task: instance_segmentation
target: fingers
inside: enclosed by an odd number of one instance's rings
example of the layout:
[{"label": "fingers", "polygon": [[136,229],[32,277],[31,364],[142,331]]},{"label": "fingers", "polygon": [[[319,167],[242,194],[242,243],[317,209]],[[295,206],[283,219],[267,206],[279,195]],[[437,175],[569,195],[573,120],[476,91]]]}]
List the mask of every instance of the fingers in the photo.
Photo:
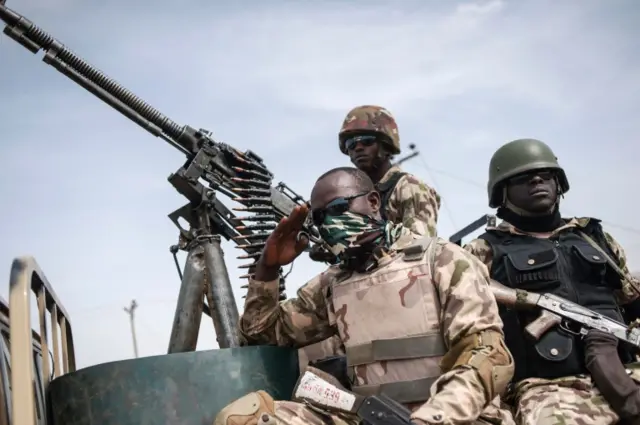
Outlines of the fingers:
[{"label": "fingers", "polygon": [[303,232],[299,232],[297,235],[296,240],[295,249],[297,256],[301,253],[306,249],[309,244],[309,239],[307,234]]},{"label": "fingers", "polygon": [[[271,237],[275,239],[279,239],[283,237],[296,236],[303,226],[309,211],[308,207],[304,205],[294,207],[294,208],[288,217],[282,218],[272,233]],[[306,243],[308,245],[308,239]]]},{"label": "fingers", "polygon": [[297,232],[301,230],[307,217],[309,212],[309,208],[305,205],[298,206],[294,207],[294,208],[288,218],[291,223],[291,231],[295,231]]}]

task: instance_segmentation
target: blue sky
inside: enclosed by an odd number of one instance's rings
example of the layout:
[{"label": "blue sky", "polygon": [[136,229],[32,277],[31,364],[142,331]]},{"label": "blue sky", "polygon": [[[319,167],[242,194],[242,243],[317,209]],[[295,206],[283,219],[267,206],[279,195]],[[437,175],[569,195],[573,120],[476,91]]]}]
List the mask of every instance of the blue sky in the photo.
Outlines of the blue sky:
[{"label": "blue sky", "polygon": [[[487,211],[486,188],[488,159],[500,144],[519,137],[536,137],[549,143],[555,150],[573,185],[561,207],[565,215],[592,215],[607,221],[607,229],[625,245],[631,264],[640,270],[640,242],[634,219],[639,208],[636,193],[640,96],[640,38],[636,29],[640,8],[634,0],[556,2],[549,0],[453,2],[398,1],[342,2],[245,1],[229,7],[201,0],[184,6],[162,0],[88,2],[76,0],[8,0],[8,4],[179,123],[210,129],[218,140],[259,153],[276,176],[307,197],[316,177],[329,168],[350,164],[337,148],[337,132],[346,111],[357,104],[382,104],[397,116],[403,147],[414,142],[423,154],[404,167],[436,187],[443,197],[438,231],[446,237]],[[139,302],[136,321],[141,356],[166,352],[179,281],[168,247],[177,241],[177,232],[166,215],[185,203],[165,179],[185,161],[182,155],[111,109],[3,34],[0,38],[0,197],[3,201],[0,255],[6,277],[13,256],[34,254],[72,317],[79,367],[133,356],[127,316],[123,310],[133,297]],[[288,281],[289,294],[323,268],[304,257],[298,260]],[[242,294],[237,249],[227,242],[224,249],[240,307]],[[211,321],[204,317],[198,349],[216,347]]]}]

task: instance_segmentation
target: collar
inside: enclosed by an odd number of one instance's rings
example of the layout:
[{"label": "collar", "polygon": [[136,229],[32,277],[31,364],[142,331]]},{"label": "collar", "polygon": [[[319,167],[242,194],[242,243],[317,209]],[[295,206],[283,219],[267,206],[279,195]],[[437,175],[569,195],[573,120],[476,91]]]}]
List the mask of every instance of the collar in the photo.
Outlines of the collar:
[{"label": "collar", "polygon": [[[564,223],[552,231],[549,237],[554,236],[565,230],[574,228],[579,229],[585,229],[589,223],[596,222],[596,223],[600,221],[589,217],[574,217],[572,218],[563,218]],[[503,219],[497,226],[489,226],[485,229],[488,230],[502,232],[517,235],[535,235],[535,232],[527,232],[520,230],[510,223]]]},{"label": "collar", "polygon": [[383,176],[377,184],[381,184],[389,180],[393,174],[397,173],[398,172],[402,172],[402,170],[399,165],[393,165]]}]

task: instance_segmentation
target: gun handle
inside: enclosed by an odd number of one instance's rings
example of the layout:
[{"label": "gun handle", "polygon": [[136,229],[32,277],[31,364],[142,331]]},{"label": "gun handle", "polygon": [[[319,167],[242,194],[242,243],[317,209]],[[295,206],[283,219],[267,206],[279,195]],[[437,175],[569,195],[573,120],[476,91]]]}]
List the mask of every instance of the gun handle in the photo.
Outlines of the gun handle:
[{"label": "gun handle", "polygon": [[525,332],[536,340],[538,340],[549,330],[553,327],[561,323],[562,318],[555,314],[545,310],[540,315],[538,318],[525,327]]}]

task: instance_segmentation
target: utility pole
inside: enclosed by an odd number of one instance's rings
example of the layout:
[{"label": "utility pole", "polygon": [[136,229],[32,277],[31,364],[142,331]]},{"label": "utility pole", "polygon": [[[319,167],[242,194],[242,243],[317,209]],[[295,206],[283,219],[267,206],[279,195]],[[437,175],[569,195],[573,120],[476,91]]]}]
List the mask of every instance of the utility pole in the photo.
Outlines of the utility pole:
[{"label": "utility pole", "polygon": [[400,165],[400,164],[409,160],[419,155],[420,152],[416,150],[416,145],[412,143],[408,147],[413,152],[397,160],[392,164],[395,165]]},{"label": "utility pole", "polygon": [[131,301],[130,307],[124,307],[124,311],[129,315],[133,344],[134,354],[135,358],[138,358],[138,351],[137,342],[134,323],[135,314],[135,310],[138,306],[137,301],[136,303],[135,299]]}]

